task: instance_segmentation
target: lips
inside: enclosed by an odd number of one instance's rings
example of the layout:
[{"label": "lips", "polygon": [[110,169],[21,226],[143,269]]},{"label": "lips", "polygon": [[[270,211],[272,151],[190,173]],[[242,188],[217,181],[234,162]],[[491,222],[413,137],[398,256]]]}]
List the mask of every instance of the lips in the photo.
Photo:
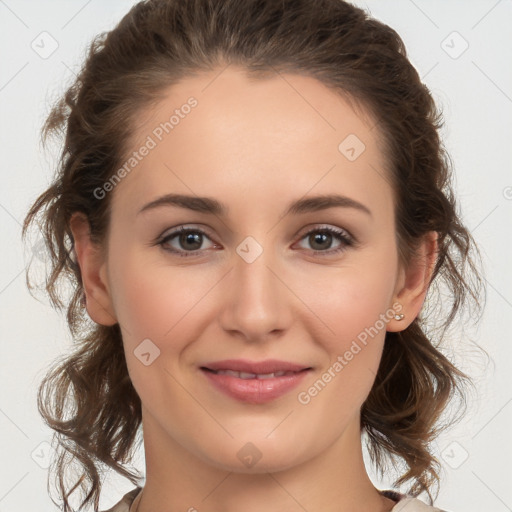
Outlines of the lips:
[{"label": "lips", "polygon": [[226,360],[208,363],[200,369],[214,387],[230,397],[246,403],[259,404],[265,403],[280,397],[296,387],[299,383],[312,368],[304,365],[278,360],[269,360],[258,362],[253,362],[245,360]]},{"label": "lips", "polygon": [[228,375],[239,378],[244,379],[264,379],[262,380],[278,377],[293,375],[298,372],[288,371],[280,371],[263,374],[259,374],[247,372],[242,372],[231,370],[219,370],[215,371],[213,370],[209,370],[218,375]]},{"label": "lips", "polygon": [[227,370],[249,374],[262,375],[280,372],[299,372],[310,367],[306,365],[273,359],[270,359],[258,362],[241,359],[234,360],[225,360],[207,363],[202,367],[216,372]]}]

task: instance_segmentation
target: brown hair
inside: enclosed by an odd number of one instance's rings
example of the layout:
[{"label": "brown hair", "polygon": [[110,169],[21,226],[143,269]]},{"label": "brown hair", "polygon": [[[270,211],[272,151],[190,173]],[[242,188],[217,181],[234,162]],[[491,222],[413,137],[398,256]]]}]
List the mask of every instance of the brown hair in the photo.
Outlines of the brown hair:
[{"label": "brown hair", "polygon": [[[69,224],[72,213],[83,212],[89,220],[92,240],[103,245],[108,234],[110,195],[99,201],[93,192],[113,175],[125,159],[136,113],[162,96],[166,88],[197,71],[219,69],[226,64],[240,65],[257,78],[268,72],[291,72],[311,76],[356,102],[372,114],[384,143],[395,200],[397,245],[402,263],[408,263],[421,236],[430,231],[438,232],[439,252],[425,306],[419,316],[403,332],[387,332],[382,360],[372,389],[361,410],[361,423],[372,460],[383,475],[386,461],[400,459],[408,466],[394,485],[411,482],[408,494],[431,493],[432,486],[439,483],[439,462],[429,451],[430,444],[448,423],[440,421],[447,405],[457,393],[464,405],[465,385],[472,382],[438,349],[447,329],[468,302],[481,311],[480,292],[485,290],[473,256],[480,256],[472,237],[460,220],[451,186],[451,164],[438,135],[443,120],[429,91],[409,61],[402,41],[394,30],[343,0],[148,0],[136,4],[112,31],[101,34],[92,42],[84,66],[64,97],[54,106],[43,128],[43,138],[63,132],[65,139],[56,175],[50,187],[38,197],[25,218],[22,236],[37,216],[52,266],[45,283],[52,305],[60,310],[67,305],[67,321],[77,347],[53,366],[39,387],[38,411],[55,433],[61,453],[57,463],[59,490],[66,512],[72,510],[67,498],[80,486],[86,493],[82,505],[92,502],[97,511],[101,489],[100,464],[104,464],[136,483],[140,476],[123,466],[134,457],[132,452],[141,421],[141,403],[128,375],[119,325],[104,326],[89,322],[80,305],[83,281],[73,253],[73,239]],[[72,488],[65,479],[70,461],[78,462],[81,471]],[[65,305],[57,286],[63,279],[71,283],[73,294]],[[433,309],[431,305],[440,305],[440,286],[451,304]],[[427,335],[427,320],[433,324]]]}]

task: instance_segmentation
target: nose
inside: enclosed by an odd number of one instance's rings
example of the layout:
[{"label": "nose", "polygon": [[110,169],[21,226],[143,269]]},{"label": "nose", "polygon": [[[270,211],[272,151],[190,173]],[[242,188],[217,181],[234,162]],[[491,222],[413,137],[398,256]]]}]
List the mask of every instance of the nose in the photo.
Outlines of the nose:
[{"label": "nose", "polygon": [[284,273],[271,249],[265,249],[254,261],[250,262],[236,253],[233,259],[233,267],[223,284],[223,295],[222,310],[219,317],[222,328],[227,332],[249,342],[262,342],[270,338],[282,335],[290,325],[293,317],[291,311],[293,294],[286,285]]}]

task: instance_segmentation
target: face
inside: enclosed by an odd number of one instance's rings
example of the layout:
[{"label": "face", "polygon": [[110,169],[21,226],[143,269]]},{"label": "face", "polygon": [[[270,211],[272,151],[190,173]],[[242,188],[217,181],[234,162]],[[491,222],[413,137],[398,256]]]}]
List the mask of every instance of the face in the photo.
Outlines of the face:
[{"label": "face", "polygon": [[[140,113],[131,146],[132,160],[125,169],[130,169],[112,191],[112,210],[107,259],[102,270],[115,316],[121,327],[129,374],[142,401],[145,436],[175,451],[183,450],[212,465],[239,472],[281,470],[311,459],[339,442],[345,430],[359,424],[359,409],[370,392],[379,364],[399,276],[392,191],[385,177],[385,162],[372,121],[314,78],[290,74],[250,81],[241,69],[230,67],[221,73],[198,75],[173,86],[159,104]],[[280,369],[262,366],[256,377],[211,372],[216,363],[227,360],[258,362],[272,359],[296,365],[304,371],[264,379],[262,374]],[[169,194],[188,196],[178,201],[148,205]],[[262,459],[251,468],[246,455]],[[320,196],[342,196],[336,201],[320,200]]]}]

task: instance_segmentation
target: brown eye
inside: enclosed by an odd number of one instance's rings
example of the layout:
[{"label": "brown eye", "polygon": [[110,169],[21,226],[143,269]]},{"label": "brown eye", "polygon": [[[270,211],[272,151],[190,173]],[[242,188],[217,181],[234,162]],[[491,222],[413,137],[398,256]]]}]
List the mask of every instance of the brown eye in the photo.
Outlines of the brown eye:
[{"label": "brown eye", "polygon": [[[158,243],[164,250],[184,257],[197,255],[198,252],[200,252],[205,238],[209,239],[208,235],[202,230],[195,228],[186,228],[182,226],[179,229],[172,232],[160,240]],[[169,247],[171,240],[176,245]]]},{"label": "brown eye", "polygon": [[[321,228],[318,228],[311,230],[304,235],[301,240],[306,239],[312,251],[316,252],[329,254],[338,253],[344,250],[349,246],[354,245],[354,240],[347,232],[329,227],[325,227]],[[336,248],[332,249],[332,243],[337,240],[339,244]]]}]

